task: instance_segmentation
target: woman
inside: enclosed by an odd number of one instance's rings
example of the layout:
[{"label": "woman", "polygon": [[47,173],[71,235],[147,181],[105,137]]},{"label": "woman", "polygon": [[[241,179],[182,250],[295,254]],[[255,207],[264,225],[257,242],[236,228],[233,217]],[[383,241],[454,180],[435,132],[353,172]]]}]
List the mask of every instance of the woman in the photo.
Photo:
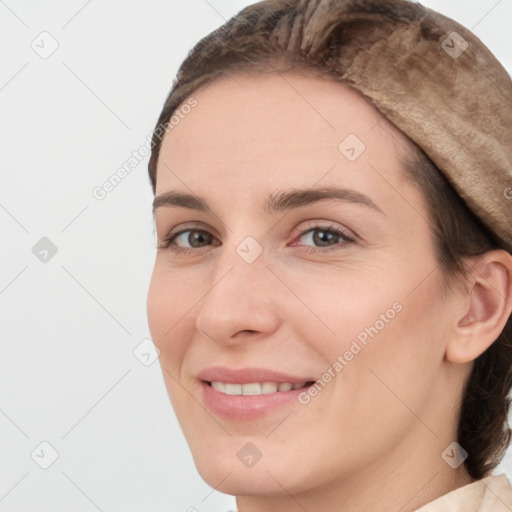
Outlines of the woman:
[{"label": "woman", "polygon": [[287,511],[387,512],[500,511],[512,509],[512,489],[505,475],[492,475],[510,440],[507,418],[512,363],[512,83],[506,71],[472,33],[446,17],[407,0],[270,0],[251,5],[195,46],[183,63],[155,128],[149,171],[153,190],[158,249],[148,296],[148,318],[169,395],[201,476],[219,491],[236,496],[238,512]]}]

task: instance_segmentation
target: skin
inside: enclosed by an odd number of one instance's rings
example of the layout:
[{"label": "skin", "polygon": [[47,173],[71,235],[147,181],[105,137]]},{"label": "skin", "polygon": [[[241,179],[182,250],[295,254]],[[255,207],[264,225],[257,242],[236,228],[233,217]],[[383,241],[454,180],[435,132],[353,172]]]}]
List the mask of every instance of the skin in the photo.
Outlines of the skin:
[{"label": "skin", "polygon": [[[199,103],[163,140],[157,171],[156,197],[172,189],[204,197],[213,214],[180,207],[160,207],[154,214],[159,245],[172,230],[198,229],[212,234],[195,247],[186,234],[176,241],[186,252],[176,254],[169,248],[158,248],[147,301],[150,332],[161,353],[160,362],[169,395],[201,476],[216,490],[237,496],[238,512],[280,511],[410,512],[440,496],[472,481],[460,466],[453,470],[440,455],[456,438],[455,406],[474,359],[494,341],[510,315],[512,262],[508,254],[498,250],[470,262],[475,270],[470,280],[449,287],[436,259],[424,196],[403,173],[402,158],[407,142],[365,99],[341,83],[289,71],[285,73],[245,74],[219,78],[193,94]],[[397,303],[403,308],[306,406],[296,402],[251,422],[218,418],[204,407],[197,372],[214,364],[236,368],[256,366],[320,378],[350,346],[355,337]],[[344,186],[369,196],[382,212],[351,202],[328,199],[285,212],[269,213],[261,208],[268,195],[294,188],[317,188],[330,185]],[[349,161],[337,147],[350,134],[356,134],[367,148],[354,162]],[[249,235],[265,250],[253,263],[246,263],[235,249]],[[334,235],[325,248],[312,236],[326,226],[343,228],[356,240],[352,244]],[[263,455],[255,466],[245,468],[236,453],[250,441]]]}]

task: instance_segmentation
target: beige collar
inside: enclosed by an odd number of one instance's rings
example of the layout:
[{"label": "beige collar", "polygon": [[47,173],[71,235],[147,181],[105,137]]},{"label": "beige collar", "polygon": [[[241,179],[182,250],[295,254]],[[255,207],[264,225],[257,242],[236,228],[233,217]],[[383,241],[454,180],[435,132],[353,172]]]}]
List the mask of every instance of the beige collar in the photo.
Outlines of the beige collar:
[{"label": "beige collar", "polygon": [[414,512],[512,512],[512,488],[505,473],[498,475],[492,475],[452,491],[440,497],[418,509]]}]

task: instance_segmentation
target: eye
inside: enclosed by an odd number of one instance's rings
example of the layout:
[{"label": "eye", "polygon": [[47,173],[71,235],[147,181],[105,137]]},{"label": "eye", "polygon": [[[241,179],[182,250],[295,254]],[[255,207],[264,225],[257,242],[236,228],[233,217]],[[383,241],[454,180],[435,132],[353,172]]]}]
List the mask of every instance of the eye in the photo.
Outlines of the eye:
[{"label": "eye", "polygon": [[308,245],[307,242],[311,242],[315,245],[309,247],[308,251],[317,249],[318,247],[320,253],[323,246],[329,249],[334,248],[338,248],[338,246],[355,242],[355,239],[346,231],[340,227],[332,226],[316,226],[304,232],[296,239],[303,240],[303,245]]},{"label": "eye", "polygon": [[[169,248],[175,252],[182,252],[197,249],[209,245],[214,238],[210,233],[204,230],[194,229],[184,229],[177,232],[171,232],[163,241],[159,246],[159,248]],[[189,244],[189,246],[184,246],[180,244]]]},{"label": "eye", "polygon": [[[355,242],[355,240],[345,229],[335,226],[321,226],[317,225],[301,233],[291,245],[305,245],[309,247],[307,252],[320,252],[338,248],[340,246]],[[181,253],[186,252],[191,253],[198,249],[212,245],[220,246],[220,243],[211,244],[216,238],[206,230],[189,228],[170,233],[157,248],[164,249],[168,248],[176,253]],[[297,240],[303,240],[301,244],[294,243]]]}]

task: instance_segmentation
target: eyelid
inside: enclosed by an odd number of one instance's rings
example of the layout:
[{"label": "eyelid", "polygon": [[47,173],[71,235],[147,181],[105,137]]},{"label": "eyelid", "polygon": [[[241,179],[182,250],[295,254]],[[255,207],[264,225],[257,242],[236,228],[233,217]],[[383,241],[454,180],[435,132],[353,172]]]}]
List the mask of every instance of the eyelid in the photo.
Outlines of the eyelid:
[{"label": "eyelid", "polygon": [[321,219],[311,219],[303,222],[307,222],[305,227],[302,222],[291,235],[294,240],[304,235],[312,230],[332,230],[341,231],[343,235],[355,241],[358,237],[354,232],[343,225],[335,222],[331,220]]},{"label": "eyelid", "polygon": [[203,223],[199,221],[192,221],[188,222],[181,223],[169,230],[162,228],[164,231],[163,240],[165,240],[184,231],[192,230],[208,232],[217,238],[219,238],[215,229],[210,226]]}]

